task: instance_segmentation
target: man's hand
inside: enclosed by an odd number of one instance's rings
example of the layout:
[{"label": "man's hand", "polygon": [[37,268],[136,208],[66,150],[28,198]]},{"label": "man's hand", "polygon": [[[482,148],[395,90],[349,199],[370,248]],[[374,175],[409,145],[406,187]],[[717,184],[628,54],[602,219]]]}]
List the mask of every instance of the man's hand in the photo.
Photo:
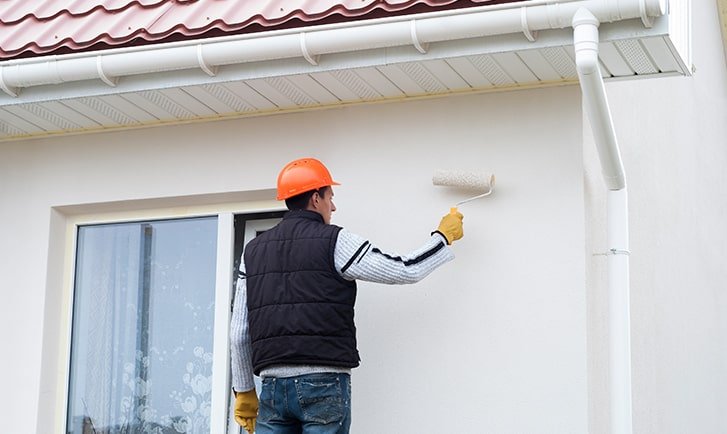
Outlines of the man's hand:
[{"label": "man's hand", "polygon": [[235,406],[234,413],[235,421],[249,433],[252,434],[255,429],[256,420],[258,409],[258,398],[255,389],[244,392],[235,392]]},{"label": "man's hand", "polygon": [[455,241],[461,239],[463,236],[463,215],[459,211],[454,213],[450,213],[444,216],[441,221],[437,231],[444,235],[450,245]]}]

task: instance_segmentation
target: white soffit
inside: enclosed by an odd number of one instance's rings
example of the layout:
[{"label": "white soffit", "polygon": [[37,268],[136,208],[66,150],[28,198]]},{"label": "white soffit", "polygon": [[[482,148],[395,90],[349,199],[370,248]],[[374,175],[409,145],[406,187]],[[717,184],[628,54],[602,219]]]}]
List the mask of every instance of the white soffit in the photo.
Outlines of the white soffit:
[{"label": "white soffit", "polygon": [[[572,28],[540,31],[531,42],[523,33],[472,38],[430,43],[420,51],[413,45],[322,55],[315,59],[301,57],[218,66],[211,77],[201,68],[123,76],[114,87],[99,79],[25,87],[14,97],[7,93],[0,94],[0,140],[13,140],[31,137],[125,128],[201,120],[211,120],[365,102],[371,102],[479,91],[519,89],[528,87],[573,84],[577,82],[574,60]],[[600,29],[600,57],[602,74],[607,80],[644,78],[690,74],[691,64],[679,53],[689,46],[674,36],[673,18],[667,15],[654,19],[652,28],[645,28],[640,18],[601,24]],[[688,40],[688,27],[682,30]]]}]

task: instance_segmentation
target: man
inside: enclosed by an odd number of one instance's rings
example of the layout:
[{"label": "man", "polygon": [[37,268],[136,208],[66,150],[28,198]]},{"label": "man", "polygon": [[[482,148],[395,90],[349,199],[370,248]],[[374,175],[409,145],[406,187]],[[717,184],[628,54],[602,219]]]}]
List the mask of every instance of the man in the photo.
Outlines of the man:
[{"label": "man", "polygon": [[[289,210],[278,225],[252,240],[246,247],[237,286],[231,329],[233,383],[236,421],[251,434],[257,428],[257,434],[347,434],[350,426],[350,371],[359,365],[354,320],[354,306],[356,295],[356,280],[393,284],[415,283],[454,257],[448,246],[463,236],[462,213],[447,214],[425,244],[409,254],[401,256],[385,253],[365,239],[329,223],[335,209],[332,186],[337,185],[324,165],[316,159],[306,158],[291,162],[283,168],[278,177],[278,200],[285,200]],[[259,407],[253,379],[253,373],[262,377]]]}]

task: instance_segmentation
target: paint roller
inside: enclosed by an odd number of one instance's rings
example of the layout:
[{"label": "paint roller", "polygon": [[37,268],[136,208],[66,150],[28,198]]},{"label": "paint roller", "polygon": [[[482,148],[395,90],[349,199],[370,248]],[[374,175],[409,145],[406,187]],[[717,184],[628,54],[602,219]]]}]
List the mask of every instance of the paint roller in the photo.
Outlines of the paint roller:
[{"label": "paint roller", "polygon": [[465,203],[488,196],[492,193],[496,177],[492,174],[461,171],[445,170],[436,170],[433,176],[432,181],[434,185],[460,188],[472,191],[482,192],[482,193],[459,202],[455,206],[450,209],[450,213],[455,214],[459,206]]}]

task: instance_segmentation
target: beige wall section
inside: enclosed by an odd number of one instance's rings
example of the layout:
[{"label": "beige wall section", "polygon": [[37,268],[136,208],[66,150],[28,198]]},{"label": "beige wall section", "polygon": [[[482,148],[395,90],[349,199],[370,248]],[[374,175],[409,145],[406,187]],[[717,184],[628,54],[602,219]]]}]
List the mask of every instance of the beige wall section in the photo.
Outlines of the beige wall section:
[{"label": "beige wall section", "polygon": [[[727,77],[715,1],[693,1],[693,58],[696,68],[695,76],[608,83],[607,89],[623,156],[629,189],[631,244],[631,298],[634,432],[647,434],[724,433],[727,426],[727,289],[727,175]],[[600,258],[592,258],[589,274],[589,306],[590,428],[592,434],[607,433],[607,386],[600,372],[608,366],[606,349],[602,345],[607,337],[605,287],[597,280],[603,271]],[[587,199],[592,204],[586,212],[598,219],[602,213],[603,185],[594,155],[587,149],[587,187],[600,197]],[[596,239],[590,252],[603,249],[603,223],[592,219],[588,238]]]},{"label": "beige wall section", "polygon": [[[0,265],[3,301],[0,305],[0,339],[5,347],[0,363],[4,388],[0,405],[4,432],[34,433],[38,413],[45,421],[54,386],[50,381],[55,360],[40,362],[53,353],[53,344],[42,349],[44,313],[52,334],[61,313],[52,294],[44,304],[48,273],[58,276],[64,216],[50,208],[67,205],[272,188],[279,167],[292,158],[309,155],[323,159],[343,185],[337,188],[334,221],[399,254],[422,244],[452,203],[468,194],[430,185],[435,168],[494,171],[498,176],[497,191],[489,198],[463,206],[466,236],[454,248],[457,259],[419,284],[408,287],[390,287],[361,283],[357,310],[362,366],[354,372],[353,433],[501,432],[584,433],[587,425],[586,340],[581,117],[578,88],[572,87],[464,96],[159,128],[0,144],[0,183],[2,258]],[[37,430],[46,434],[44,421]]]}]

